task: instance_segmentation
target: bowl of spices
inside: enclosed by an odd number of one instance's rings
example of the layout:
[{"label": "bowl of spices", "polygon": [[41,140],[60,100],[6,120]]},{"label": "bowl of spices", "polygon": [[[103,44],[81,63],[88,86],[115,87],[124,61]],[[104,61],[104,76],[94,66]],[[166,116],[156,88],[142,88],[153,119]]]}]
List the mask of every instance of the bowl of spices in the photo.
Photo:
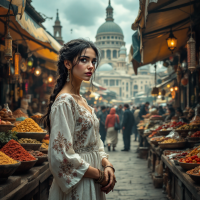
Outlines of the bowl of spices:
[{"label": "bowl of spices", "polygon": [[7,178],[13,174],[20,165],[21,163],[11,158],[2,152],[0,150],[0,182],[6,180],[7,180]]},{"label": "bowl of spices", "polygon": [[36,151],[30,150],[32,151],[28,151],[31,155],[38,159],[38,160],[35,165],[40,165],[44,162],[47,161],[47,154],[45,154],[40,151]]},{"label": "bowl of spices", "polygon": [[20,145],[19,143],[12,139],[5,145],[4,146],[4,147],[0,149],[0,151],[4,153],[8,156],[13,159],[21,162],[20,166],[17,168],[16,172],[23,172],[27,171],[33,167],[37,161],[37,159],[33,156]]},{"label": "bowl of spices", "polygon": [[43,143],[41,143],[35,139],[27,138],[22,138],[18,140],[18,141],[23,148],[27,150],[38,150],[42,144]]}]

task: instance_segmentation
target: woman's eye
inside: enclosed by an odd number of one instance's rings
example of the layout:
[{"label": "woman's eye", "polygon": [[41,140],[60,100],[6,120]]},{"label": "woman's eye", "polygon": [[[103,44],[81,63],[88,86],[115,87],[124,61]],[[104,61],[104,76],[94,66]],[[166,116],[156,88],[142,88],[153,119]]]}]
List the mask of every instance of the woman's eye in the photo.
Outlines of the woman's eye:
[{"label": "woman's eye", "polygon": [[84,58],[83,59],[82,57],[81,62],[85,62],[84,63],[88,61]]},{"label": "woman's eye", "polygon": [[97,65],[95,64],[98,62],[94,61],[92,63],[93,65]]}]

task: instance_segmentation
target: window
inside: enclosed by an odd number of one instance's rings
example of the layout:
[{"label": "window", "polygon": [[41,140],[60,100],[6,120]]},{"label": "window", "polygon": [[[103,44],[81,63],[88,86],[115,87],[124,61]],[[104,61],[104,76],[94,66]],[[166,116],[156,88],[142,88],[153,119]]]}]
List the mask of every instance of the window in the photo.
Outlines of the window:
[{"label": "window", "polygon": [[137,90],[138,89],[138,85],[134,85],[134,89]]},{"label": "window", "polygon": [[114,86],[115,84],[115,80],[110,80],[110,86]]},{"label": "window", "polygon": [[103,39],[105,39],[105,36],[103,36]]},{"label": "window", "polygon": [[114,44],[114,42],[111,43]]},{"label": "window", "polygon": [[105,85],[108,86],[108,80],[105,79],[104,82]]},{"label": "window", "polygon": [[111,36],[112,39],[114,39],[114,36]]},{"label": "window", "polygon": [[128,83],[126,83],[126,90],[128,93]]},{"label": "window", "polygon": [[101,36],[99,39],[101,40]]},{"label": "window", "polygon": [[110,39],[110,36],[107,36],[107,39]]},{"label": "window", "polygon": [[147,84],[147,81],[146,82]]},{"label": "window", "polygon": [[141,89],[143,89],[143,86],[141,86]]},{"label": "window", "polygon": [[122,82],[122,85],[124,85],[124,82]]},{"label": "window", "polygon": [[133,96],[134,96],[139,92],[135,91],[133,92]]},{"label": "window", "polygon": [[117,39],[117,36],[115,36],[115,39]]},{"label": "window", "polygon": [[121,97],[122,95],[122,88],[121,87],[119,92]]},{"label": "window", "polygon": [[128,94],[127,93],[126,98],[128,98]]},{"label": "window", "polygon": [[141,84],[143,84],[143,81],[141,81]]},{"label": "window", "polygon": [[105,58],[105,51],[103,49],[101,52],[101,58]]},{"label": "window", "polygon": [[115,43],[118,44],[118,42]]},{"label": "window", "polygon": [[111,59],[111,51],[109,50],[105,51],[107,52],[107,58],[110,59]]},{"label": "window", "polygon": [[116,86],[120,85],[119,84],[119,80],[116,80]]},{"label": "window", "polygon": [[119,38],[120,40],[120,37]]},{"label": "window", "polygon": [[105,44],[105,42],[102,42],[102,44]]},{"label": "window", "polygon": [[117,58],[117,51],[115,50],[113,50],[113,58]]},{"label": "window", "polygon": [[110,42],[107,42],[107,44],[110,44]]}]

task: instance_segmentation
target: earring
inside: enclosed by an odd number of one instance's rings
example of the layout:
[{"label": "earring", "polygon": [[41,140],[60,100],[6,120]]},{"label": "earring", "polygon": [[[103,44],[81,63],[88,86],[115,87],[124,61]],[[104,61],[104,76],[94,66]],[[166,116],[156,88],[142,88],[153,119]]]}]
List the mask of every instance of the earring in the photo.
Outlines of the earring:
[{"label": "earring", "polygon": [[69,82],[70,80],[70,70],[68,70],[68,73],[66,81]]}]

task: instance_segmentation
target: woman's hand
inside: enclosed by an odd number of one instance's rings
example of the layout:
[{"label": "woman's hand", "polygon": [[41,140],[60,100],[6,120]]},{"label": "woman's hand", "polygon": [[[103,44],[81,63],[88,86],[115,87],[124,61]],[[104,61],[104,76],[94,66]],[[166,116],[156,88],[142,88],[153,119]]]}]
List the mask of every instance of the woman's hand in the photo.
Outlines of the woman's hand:
[{"label": "woman's hand", "polygon": [[110,180],[109,181],[107,185],[101,188],[101,191],[105,192],[107,195],[112,189],[113,191],[113,189],[115,185],[116,181],[113,169],[109,167],[106,167],[104,171],[106,179]]}]

